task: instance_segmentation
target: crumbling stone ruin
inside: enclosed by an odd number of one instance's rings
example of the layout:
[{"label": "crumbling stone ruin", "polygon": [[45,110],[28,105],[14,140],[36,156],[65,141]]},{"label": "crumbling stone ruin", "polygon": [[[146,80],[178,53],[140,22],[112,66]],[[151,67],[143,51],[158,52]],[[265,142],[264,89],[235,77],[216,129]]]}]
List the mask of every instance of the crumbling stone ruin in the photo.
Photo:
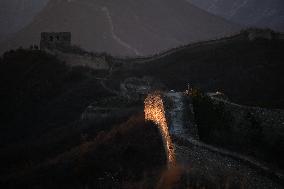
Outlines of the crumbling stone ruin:
[{"label": "crumbling stone ruin", "polygon": [[273,37],[274,32],[272,30],[266,29],[250,29],[246,32],[248,32],[248,37],[250,41],[252,41],[258,39],[266,39],[270,40],[274,38]]},{"label": "crumbling stone ruin", "polygon": [[64,61],[67,65],[74,66],[79,66],[88,67],[97,70],[106,70],[110,69],[110,64],[106,61],[105,56],[101,56],[90,53],[87,52],[80,48],[75,45],[72,45],[71,40],[71,32],[42,32],[41,34],[40,47],[41,50],[45,50],[57,56],[60,60]]},{"label": "crumbling stone ruin", "polygon": [[41,34],[40,49],[52,49],[58,47],[70,47],[71,45],[71,32],[42,32]]},{"label": "crumbling stone ruin", "polygon": [[245,31],[247,33],[248,37],[249,40],[252,41],[259,39],[274,40],[283,40],[284,38],[284,34],[282,33],[276,32],[272,30],[268,29],[260,29],[256,28],[252,28]]}]

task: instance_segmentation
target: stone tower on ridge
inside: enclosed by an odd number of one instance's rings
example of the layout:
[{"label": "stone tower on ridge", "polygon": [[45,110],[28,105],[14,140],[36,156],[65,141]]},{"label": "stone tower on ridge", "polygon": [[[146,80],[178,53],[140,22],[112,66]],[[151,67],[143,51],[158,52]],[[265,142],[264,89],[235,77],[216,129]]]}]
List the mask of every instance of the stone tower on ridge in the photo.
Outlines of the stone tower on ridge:
[{"label": "stone tower on ridge", "polygon": [[50,49],[63,47],[70,47],[71,45],[71,32],[42,32],[41,34],[40,49]]}]

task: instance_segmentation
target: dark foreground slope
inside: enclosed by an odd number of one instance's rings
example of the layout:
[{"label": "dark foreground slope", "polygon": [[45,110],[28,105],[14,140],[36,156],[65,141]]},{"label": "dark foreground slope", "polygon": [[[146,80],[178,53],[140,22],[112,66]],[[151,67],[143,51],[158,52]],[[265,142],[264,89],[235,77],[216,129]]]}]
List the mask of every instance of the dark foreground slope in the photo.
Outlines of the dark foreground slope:
[{"label": "dark foreground slope", "polygon": [[249,156],[264,162],[270,166],[279,170],[284,170],[284,126],[284,110],[275,109],[267,109],[256,107],[250,107],[232,103],[224,99],[216,97],[210,97],[195,90],[192,96],[192,103],[194,110],[195,120],[198,126],[198,132],[200,139],[208,144],[216,146],[245,155]]},{"label": "dark foreground slope", "polygon": [[[284,40],[274,40],[258,39],[254,41],[249,41],[245,32],[231,38],[187,46],[165,54],[161,56],[157,55],[156,57],[142,60],[136,60],[129,61],[135,63],[132,71],[127,71],[126,75],[152,75],[167,85],[169,89],[185,90],[188,83],[205,91],[222,91],[227,95],[235,102],[242,104],[279,108],[284,108],[284,102],[283,98],[284,92],[283,88],[284,84],[284,56],[283,52],[284,46]],[[118,74],[121,76],[121,72]]]},{"label": "dark foreground slope", "polygon": [[81,120],[81,114],[90,103],[102,101],[113,96],[104,89],[96,78],[103,77],[105,73],[77,67],[69,67],[55,57],[40,51],[16,50],[4,54],[0,61],[1,110],[0,125],[0,153],[1,159],[0,188],[82,188],[87,187],[96,188],[100,186],[110,188],[126,185],[130,188],[135,188],[136,183],[145,178],[145,187],[155,183],[160,170],[165,166],[165,158],[161,139],[155,126],[150,123],[145,123],[143,114],[136,113],[144,110],[138,105],[132,105],[135,111],[128,113],[123,112],[122,107],[120,114],[88,120]]}]

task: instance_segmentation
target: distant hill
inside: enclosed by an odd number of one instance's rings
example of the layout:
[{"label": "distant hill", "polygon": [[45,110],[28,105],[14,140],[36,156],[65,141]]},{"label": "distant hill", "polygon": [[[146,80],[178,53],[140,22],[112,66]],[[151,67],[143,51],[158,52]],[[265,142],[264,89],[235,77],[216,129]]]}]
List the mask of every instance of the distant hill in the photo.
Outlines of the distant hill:
[{"label": "distant hill", "polygon": [[2,40],[9,35],[19,31],[31,22],[36,14],[41,11],[41,9],[45,6],[48,1],[49,0],[1,0],[0,3],[0,41]]},{"label": "distant hill", "polygon": [[191,3],[207,11],[216,15],[221,16],[230,21],[244,25],[258,27],[268,27],[275,30],[280,31],[284,31],[284,0],[213,0],[186,0]]},{"label": "distant hill", "polygon": [[[92,71],[88,69],[74,67],[72,69],[59,60],[55,57],[42,51],[18,50],[6,53],[0,59],[0,83],[1,87],[0,102],[1,106],[0,111],[1,112],[0,127],[1,133],[0,146],[12,141],[15,142],[24,135],[30,136],[31,132],[28,128],[32,129],[34,133],[38,132],[41,133],[43,128],[47,128],[51,129],[53,126],[66,125],[78,119],[86,107],[97,98],[110,96],[110,94],[102,88],[99,82],[91,76]],[[13,135],[7,133],[17,130]],[[41,125],[40,129],[37,125]]]},{"label": "distant hill", "polygon": [[0,52],[21,46],[28,46],[39,41],[41,31],[68,31],[72,32],[73,43],[91,51],[107,52],[116,55],[142,55],[153,54],[163,50],[168,49],[191,42],[209,39],[227,35],[231,33],[239,30],[239,26],[233,24],[221,18],[212,15],[192,5],[185,0],[150,0],[146,1],[142,0],[123,0],[119,1],[111,0],[99,0],[95,1],[89,0],[72,1],[62,0],[50,0],[43,10],[35,17],[32,23],[19,32],[0,44]]}]

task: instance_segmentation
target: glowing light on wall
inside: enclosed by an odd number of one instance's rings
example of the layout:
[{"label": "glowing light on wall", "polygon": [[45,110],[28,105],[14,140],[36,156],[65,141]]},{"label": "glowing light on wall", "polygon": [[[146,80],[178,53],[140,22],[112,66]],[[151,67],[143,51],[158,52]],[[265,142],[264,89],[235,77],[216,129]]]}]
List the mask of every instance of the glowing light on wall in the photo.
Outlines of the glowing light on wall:
[{"label": "glowing light on wall", "polygon": [[160,93],[156,92],[155,93],[149,94],[145,100],[144,103],[144,107],[145,119],[149,121],[153,121],[159,128],[160,132],[162,136],[165,149],[167,156],[168,167],[171,167],[175,165],[175,155],[172,141],[170,136],[167,122],[165,114],[165,110],[164,106],[163,99]]}]

